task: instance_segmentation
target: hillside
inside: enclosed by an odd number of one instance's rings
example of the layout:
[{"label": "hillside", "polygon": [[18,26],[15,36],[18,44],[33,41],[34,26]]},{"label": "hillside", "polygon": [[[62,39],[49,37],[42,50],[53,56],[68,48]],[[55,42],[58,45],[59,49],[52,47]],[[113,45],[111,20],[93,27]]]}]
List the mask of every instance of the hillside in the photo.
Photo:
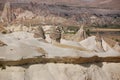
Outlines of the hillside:
[{"label": "hillside", "polygon": [[33,2],[41,3],[54,4],[62,4],[71,5],[82,6],[87,7],[85,6],[90,7],[96,7],[105,8],[109,8],[120,9],[120,5],[118,4],[120,4],[120,0],[1,0],[0,3],[5,3],[3,2],[9,1],[15,3],[28,3],[32,1]]}]

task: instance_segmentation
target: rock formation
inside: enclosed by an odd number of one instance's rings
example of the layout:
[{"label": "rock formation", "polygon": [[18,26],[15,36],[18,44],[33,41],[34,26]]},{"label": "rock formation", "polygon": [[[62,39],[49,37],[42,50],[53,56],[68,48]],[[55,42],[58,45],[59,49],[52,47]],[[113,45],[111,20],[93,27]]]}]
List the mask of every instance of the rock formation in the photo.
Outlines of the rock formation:
[{"label": "rock formation", "polygon": [[[120,71],[119,66],[120,66],[119,61],[120,63],[120,53],[117,51],[108,47],[107,43],[103,42],[102,44],[104,44],[104,49],[107,51],[101,52],[98,47],[97,49],[95,36],[89,37],[86,39],[80,42],[66,41],[69,45],[65,44],[53,45],[55,44],[46,43],[40,39],[34,38],[34,33],[22,31],[18,31],[7,34],[0,34],[0,68],[0,80],[9,80],[7,79],[16,80],[37,80],[41,79],[48,80],[74,80],[78,79],[83,80],[109,80],[119,80],[120,78],[120,74],[119,76]],[[98,50],[99,52],[94,51],[94,50]],[[8,46],[3,46],[3,45],[7,45]],[[57,30],[56,28],[55,31]]]},{"label": "rock formation", "polygon": [[40,37],[44,39],[46,38],[45,35],[45,33],[42,27],[39,26],[35,32],[34,33],[34,37],[36,38],[40,38]]},{"label": "rock formation", "polygon": [[111,46],[110,48],[110,45],[102,38],[101,37],[98,41],[98,38],[96,36],[92,36],[90,37],[89,37],[86,39],[79,42],[82,46],[88,49],[93,50],[99,52],[106,52],[110,50],[113,50]]},{"label": "rock formation", "polygon": [[105,51],[103,48],[102,41],[102,37],[99,33],[98,31],[97,33],[95,41],[96,39],[96,47],[101,51]]},{"label": "rock formation", "polygon": [[113,48],[118,51],[120,52],[120,43],[118,41]]},{"label": "rock formation", "polygon": [[[97,49],[96,43],[95,36],[89,37],[86,39],[80,42],[77,43],[81,45],[82,46],[75,46],[77,45],[71,46],[73,45],[67,45],[67,43],[65,47],[65,45],[55,45],[47,43],[46,43],[43,41],[37,40],[39,39],[34,38],[34,33],[25,32],[23,31],[18,31],[20,32],[15,32],[8,34],[3,35],[2,33],[0,36],[0,40],[6,44],[7,45],[9,46],[0,47],[0,56],[3,57],[8,60],[20,60],[22,58],[27,58],[25,57],[29,58],[33,57],[34,58],[36,56],[42,56],[42,52],[38,51],[40,52],[36,51],[40,48],[44,50],[44,52],[48,53],[47,58],[64,57],[78,58],[79,57],[91,57],[96,56],[100,57],[105,56],[103,57],[108,56],[106,57],[111,56],[111,57],[114,56],[118,56],[120,55],[119,52],[115,51],[116,50],[111,50],[111,48],[109,48],[108,44],[105,42],[102,43],[104,47],[103,48],[107,51],[101,52],[98,47]],[[98,50],[100,52],[95,52],[94,50]],[[15,54],[11,56],[8,55],[11,54]],[[3,54],[4,52],[4,56]],[[16,47],[17,46],[19,47]]]},{"label": "rock formation", "polygon": [[8,44],[3,43],[5,42],[0,41],[0,47],[6,46]]},{"label": "rock formation", "polygon": [[[114,47],[110,47],[110,43],[107,43],[107,42],[104,37],[99,36],[101,35],[95,36],[89,36],[88,38],[86,31],[84,31],[84,26],[81,26],[80,30],[72,37],[72,40],[65,40],[65,38],[61,37],[62,33],[61,27],[57,26],[47,26],[45,25],[47,24],[51,24],[57,25],[62,23],[67,27],[68,25],[72,26],[73,25],[79,25],[79,23],[84,23],[89,26],[91,19],[89,18],[93,15],[95,15],[91,18],[94,19],[92,22],[96,21],[98,18],[98,23],[102,21],[102,22],[106,24],[105,20],[99,20],[101,19],[99,18],[104,16],[106,18],[103,12],[104,10],[106,14],[108,12],[110,11],[105,11],[107,9],[99,9],[95,14],[94,11],[97,8],[84,8],[73,6],[67,6],[62,3],[63,5],[56,5],[60,3],[58,3],[51,5],[42,4],[42,6],[39,4],[35,3],[31,3],[32,7],[32,11],[30,11],[31,9],[26,5],[27,3],[22,4],[22,8],[21,6],[22,11],[18,9],[18,10],[18,14],[16,10],[16,14],[14,15],[9,2],[7,4],[6,2],[2,15],[3,26],[5,21],[6,26],[6,22],[11,23],[5,27],[4,27],[0,25],[0,80],[120,80],[120,46],[118,42]],[[73,35],[69,34],[63,34],[66,36],[70,37]],[[16,17],[18,21],[11,21]],[[101,14],[97,15],[96,14],[100,12],[103,13],[101,16]],[[17,7],[13,5],[12,7],[17,9],[18,5],[17,6]],[[45,26],[41,28],[41,24],[44,24]],[[62,0],[62,2],[67,2],[67,0]],[[70,0],[70,2],[74,2],[74,0]],[[117,19],[117,15],[113,18]],[[113,22],[115,21],[111,19],[112,23]],[[23,9],[28,9],[29,8],[29,10],[25,10]],[[6,34],[1,34],[3,33],[8,33]],[[28,1],[26,0],[21,0],[24,1]],[[16,0],[12,0],[10,1],[14,1]],[[44,1],[46,0],[43,0],[40,2]],[[50,1],[54,1],[56,0],[52,0]],[[12,3],[15,4],[17,3]]]},{"label": "rock formation", "polygon": [[50,34],[50,38],[52,39],[52,43],[56,42],[60,43],[61,37],[61,31],[60,27],[56,26],[54,27],[52,27]]},{"label": "rock formation", "polygon": [[0,33],[4,33],[3,34],[7,33],[7,29],[5,29],[5,27],[1,25],[0,26]]},{"label": "rock formation", "polygon": [[9,80],[7,79],[14,80],[119,80],[120,78],[120,73],[119,75],[120,69],[120,63],[108,63],[104,62],[104,63],[87,64],[77,65],[79,64],[73,65],[75,64],[64,64],[60,63],[56,64],[54,63],[40,64],[36,64],[28,66],[19,67],[19,66],[10,67],[6,67],[6,69],[4,70],[0,69],[0,80]]},{"label": "rock formation", "polygon": [[4,22],[11,22],[11,18],[12,20],[11,15],[12,17],[11,9],[10,2],[9,2],[5,3],[5,4],[2,14],[2,18]]},{"label": "rock formation", "polygon": [[33,14],[33,12],[26,10],[24,12],[17,14],[19,15],[15,18],[18,20],[22,20],[31,19],[36,16]]},{"label": "rock formation", "polygon": [[78,31],[74,36],[72,39],[73,41],[77,41],[78,42],[87,38],[86,32],[85,32],[83,28],[84,28],[83,24],[80,29]]}]

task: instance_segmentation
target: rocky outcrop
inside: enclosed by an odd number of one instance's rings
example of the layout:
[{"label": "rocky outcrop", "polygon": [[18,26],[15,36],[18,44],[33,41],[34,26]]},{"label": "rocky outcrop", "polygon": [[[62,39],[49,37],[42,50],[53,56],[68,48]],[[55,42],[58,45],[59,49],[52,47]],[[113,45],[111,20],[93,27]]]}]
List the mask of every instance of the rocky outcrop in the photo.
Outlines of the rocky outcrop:
[{"label": "rocky outcrop", "polygon": [[50,37],[52,39],[52,43],[56,42],[60,43],[61,37],[61,31],[60,27],[56,26],[51,28]]},{"label": "rocky outcrop", "polygon": [[113,48],[114,49],[120,52],[120,43],[118,41]]},{"label": "rocky outcrop", "polygon": [[0,33],[6,34],[8,32],[6,28],[4,26],[0,25]]},{"label": "rocky outcrop", "polygon": [[[58,43],[57,45],[48,43],[46,43],[39,38],[39,40],[36,38],[34,38],[34,34],[33,33],[23,32],[12,32],[14,33],[3,35],[2,33],[0,36],[1,42],[4,42],[7,46],[0,47],[0,58],[1,62],[0,64],[13,65],[11,64],[17,65],[31,63],[29,64],[36,63],[43,63],[56,62],[61,63],[59,62],[66,63],[78,63],[95,62],[119,62],[120,56],[119,52],[116,51],[112,49],[106,44],[103,45],[103,49],[105,49],[105,51],[103,52],[99,50],[96,53],[97,48],[95,38],[94,36],[90,37],[87,39],[78,43],[79,44],[82,46],[69,45],[65,44],[60,44]],[[90,43],[91,42],[93,43]]]},{"label": "rocky outcrop", "polygon": [[17,80],[41,80],[39,79],[46,80],[77,80],[75,79],[84,80],[119,80],[120,78],[120,67],[119,69],[120,64],[118,63],[108,63],[104,62],[104,63],[85,64],[76,64],[78,65],[70,64],[66,64],[60,63],[54,64],[56,63],[39,64],[30,65],[19,67],[21,66],[16,66],[6,67],[6,69],[0,69],[0,80],[8,80],[8,79],[12,80],[16,79]]},{"label": "rocky outcrop", "polygon": [[9,23],[15,19],[16,17],[14,14],[12,8],[11,10],[11,6],[10,2],[6,2],[8,3],[5,3],[4,7],[1,18],[2,20],[2,22],[8,22]]},{"label": "rocky outcrop", "polygon": [[34,38],[40,38],[45,39],[45,33],[42,27],[38,26],[26,26],[17,24],[15,25],[10,25],[5,28],[7,31],[7,32],[11,32],[9,33],[14,32],[18,32],[22,31],[32,33],[34,33]]},{"label": "rocky outcrop", "polygon": [[5,42],[0,41],[0,47],[6,46],[8,44],[3,43]]},{"label": "rocky outcrop", "polygon": [[[119,68],[120,64],[120,53],[117,51],[113,49],[102,39],[102,44],[104,51],[100,51],[100,50],[96,45],[96,41],[95,36],[88,37],[87,39],[81,41],[76,43],[72,41],[66,42],[66,44],[59,44],[61,43],[54,44],[46,43],[44,39],[38,38],[34,38],[34,33],[23,31],[17,31],[7,34],[0,34],[0,39],[2,46],[0,46],[0,80],[9,80],[7,79],[16,80],[37,80],[41,79],[48,80],[74,80],[78,79],[87,80],[107,80],[119,80],[120,78],[120,73]],[[41,30],[38,30],[38,33],[40,33]],[[70,45],[69,43],[73,44],[75,45]],[[97,50],[99,51],[94,51]]]},{"label": "rocky outcrop", "polygon": [[26,10],[23,12],[18,14],[17,18],[15,19],[20,20],[33,19],[35,17],[35,13],[34,15],[31,11]]},{"label": "rocky outcrop", "polygon": [[80,29],[78,31],[73,37],[72,39],[73,41],[77,41],[78,42],[87,38],[87,35],[84,29],[83,30],[84,26],[82,25]]},{"label": "rocky outcrop", "polygon": [[45,37],[45,33],[42,27],[39,26],[35,31],[34,34],[35,39],[36,38],[40,38],[41,37],[43,39],[47,38]]},{"label": "rocky outcrop", "polygon": [[89,37],[86,39],[79,42],[82,46],[88,49],[93,50],[99,52],[106,52],[110,50],[113,50],[111,46],[103,39],[105,38],[102,38],[102,37],[98,39],[98,37],[94,36],[90,36],[92,37]]}]

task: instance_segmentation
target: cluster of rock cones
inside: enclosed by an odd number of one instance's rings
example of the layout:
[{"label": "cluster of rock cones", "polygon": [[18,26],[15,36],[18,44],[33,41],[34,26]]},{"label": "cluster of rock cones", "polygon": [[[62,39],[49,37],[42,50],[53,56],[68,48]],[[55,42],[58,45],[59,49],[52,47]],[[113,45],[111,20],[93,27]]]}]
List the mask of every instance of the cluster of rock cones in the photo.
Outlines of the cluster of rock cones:
[{"label": "cluster of rock cones", "polygon": [[[115,46],[110,46],[102,37],[98,36],[87,36],[82,26],[78,32],[69,40],[62,39],[61,34],[62,36],[62,31],[60,27],[56,26],[52,26],[47,29],[43,26],[34,26],[14,25],[10,25],[6,27],[0,27],[0,76],[0,80],[120,80],[120,44],[116,42]],[[2,19],[5,21],[10,22],[11,20],[8,15],[10,11],[9,3],[7,3],[5,8],[3,12]],[[49,36],[48,33],[44,30],[50,30]]]},{"label": "cluster of rock cones", "polygon": [[[37,27],[30,29],[32,27],[17,28],[19,29],[17,29],[12,26],[5,28],[11,33],[4,34],[0,33],[0,63],[1,67],[0,74],[0,80],[8,80],[9,77],[10,79],[11,80],[15,80],[13,79],[20,80],[37,80],[41,79],[43,80],[47,80],[51,79],[52,80],[57,80],[57,78],[61,79],[74,80],[78,79],[87,80],[115,80],[120,79],[119,75],[120,71],[119,70],[120,54],[119,49],[120,51],[120,47],[118,43],[113,47],[109,46],[109,45],[102,37],[99,41],[96,36],[84,37],[85,38],[84,40],[83,38],[84,34],[84,31],[82,27],[78,32],[79,33],[76,37],[76,34],[74,38],[78,38],[82,38],[82,40],[76,42],[75,40],[71,40],[60,39],[60,42],[56,40],[56,42],[51,44],[47,39],[44,31],[44,33],[43,34],[44,29]],[[36,33],[38,36],[40,33],[40,36],[35,37]],[[54,37],[53,39],[55,42],[55,37],[51,36]],[[15,66],[19,66],[20,67],[15,67]],[[118,69],[117,71],[114,69]],[[26,30],[26,31],[23,30],[27,29]],[[51,68],[55,67],[54,68],[54,69]],[[12,66],[10,67],[7,66]],[[60,73],[59,71],[60,68]],[[110,75],[115,75],[113,76]]]}]

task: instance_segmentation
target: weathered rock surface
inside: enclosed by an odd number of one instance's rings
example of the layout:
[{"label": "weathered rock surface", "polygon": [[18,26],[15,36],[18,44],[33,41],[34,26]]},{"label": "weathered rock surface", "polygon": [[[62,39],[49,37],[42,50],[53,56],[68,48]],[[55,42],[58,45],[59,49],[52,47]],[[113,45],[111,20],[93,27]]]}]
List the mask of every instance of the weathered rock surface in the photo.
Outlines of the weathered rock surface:
[{"label": "weathered rock surface", "polygon": [[120,52],[120,44],[118,43],[116,43],[114,47],[114,49]]},{"label": "weathered rock surface", "polygon": [[60,43],[61,37],[61,32],[60,27],[56,26],[51,28],[50,37],[52,39],[52,43],[56,42]]},{"label": "weathered rock surface", "polygon": [[101,63],[85,64],[76,65],[74,64],[59,64],[61,63],[57,64],[53,63],[41,64],[37,64],[25,66],[19,67],[16,66],[6,67],[6,69],[0,69],[0,80],[119,80],[120,78],[120,63],[109,63],[103,62],[105,63]]},{"label": "weathered rock surface", "polygon": [[79,41],[78,42],[87,38],[86,32],[85,32],[83,28],[85,27],[83,26],[82,25],[78,32],[74,35],[72,39],[75,41]]},{"label": "weathered rock surface", "polygon": [[31,11],[26,10],[26,12],[25,10],[22,14],[21,12],[17,17],[17,20],[20,20],[31,19],[35,16]]},{"label": "weathered rock surface", "polygon": [[[102,42],[104,51],[100,51],[96,44],[95,36],[89,37],[86,39],[79,42],[69,41],[62,39],[61,42],[62,44],[59,43],[55,44],[51,44],[44,41],[46,40],[39,38],[34,38],[34,33],[27,32],[21,31],[13,31],[13,33],[7,34],[0,34],[0,43],[2,46],[0,48],[0,80],[119,80],[120,78],[120,68],[119,70],[120,62],[120,53],[117,51],[113,49],[104,41]],[[93,51],[98,48],[98,51]],[[5,46],[3,46],[4,43]]]},{"label": "weathered rock surface", "polygon": [[9,23],[15,19],[16,17],[14,14],[12,8],[11,10],[11,6],[10,2],[6,2],[8,3],[5,3],[3,11],[1,17],[1,21],[4,22],[9,22]]},{"label": "weathered rock surface", "polygon": [[42,27],[39,26],[36,30],[35,32],[34,30],[34,37],[36,38],[40,38],[41,37],[43,39],[47,38],[45,37],[45,33]]},{"label": "weathered rock surface", "polygon": [[[116,51],[108,46],[107,43],[104,45],[103,45],[106,50],[107,48],[107,50],[103,52],[99,51],[99,52],[94,51],[97,47],[96,48],[95,36],[90,37],[85,40],[82,41],[77,44],[82,45],[80,46],[73,45],[73,46],[68,43],[64,42],[67,44],[58,44],[60,43],[54,44],[46,43],[45,40],[44,40],[40,38],[34,38],[33,33],[23,32],[14,32],[10,34],[4,34],[6,35],[0,34],[0,40],[6,44],[7,46],[0,47],[0,56],[1,64],[7,64],[12,65],[11,61],[15,61],[13,65],[25,64],[26,63],[30,60],[30,63],[33,63],[34,63],[34,61],[32,62],[31,61],[32,60],[35,60],[35,64],[36,63],[39,63],[43,61],[40,60],[45,60],[43,62],[47,63],[48,62],[58,62],[77,63],[92,62],[96,61],[101,62],[105,61],[112,62],[112,61],[115,62],[115,61],[119,62],[120,60],[120,53],[117,51]],[[6,61],[8,62],[3,62]],[[88,45],[89,43],[89,47]],[[24,61],[25,59],[25,63]],[[72,44],[72,41],[71,42]],[[74,42],[73,43],[74,45]],[[98,57],[95,57],[96,56]]]}]

